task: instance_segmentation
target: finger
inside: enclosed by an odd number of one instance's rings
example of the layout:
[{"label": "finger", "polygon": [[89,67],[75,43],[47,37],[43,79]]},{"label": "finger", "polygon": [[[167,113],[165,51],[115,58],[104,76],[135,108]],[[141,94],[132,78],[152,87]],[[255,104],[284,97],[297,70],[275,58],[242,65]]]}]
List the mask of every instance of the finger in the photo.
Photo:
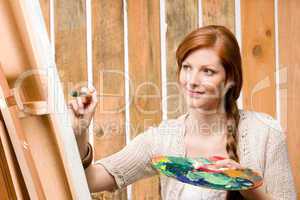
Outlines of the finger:
[{"label": "finger", "polygon": [[217,167],[222,167],[237,168],[242,168],[241,165],[233,160],[229,159],[224,159],[226,160],[220,160],[215,163]]},{"label": "finger", "polygon": [[95,91],[93,92],[91,98],[92,96],[92,105],[94,106],[98,103],[97,92]]},{"label": "finger", "polygon": [[69,102],[68,100],[67,107],[68,109],[72,109],[71,106],[72,106],[72,102],[75,100],[70,100]]},{"label": "finger", "polygon": [[229,163],[226,165],[228,168],[235,169],[242,169],[243,167],[241,165],[233,163]]},{"label": "finger", "polygon": [[80,88],[80,95],[82,96],[84,96],[88,95],[89,91],[89,89],[85,86],[84,86]]},{"label": "finger", "polygon": [[74,101],[69,101],[67,105],[68,110],[72,117],[76,116],[75,115],[74,110],[72,103]]},{"label": "finger", "polygon": [[69,108],[75,111],[76,113],[78,109],[78,106],[76,102],[76,100],[73,100],[69,102]]},{"label": "finger", "polygon": [[79,110],[80,109],[83,109],[84,107],[82,99],[82,97],[76,97],[76,101],[78,105]]},{"label": "finger", "polygon": [[88,87],[89,92],[92,93],[95,91],[95,87],[91,85],[91,86]]},{"label": "finger", "polygon": [[218,164],[225,164],[230,162],[230,159],[221,159],[223,160],[219,160],[214,163]]},{"label": "finger", "polygon": [[98,102],[97,95],[96,91],[94,91],[91,96],[91,101],[89,106],[88,107],[89,112],[91,112],[95,110],[95,106],[96,107]]},{"label": "finger", "polygon": [[91,88],[86,87],[82,87],[80,91],[81,97],[82,95],[82,101],[85,109],[87,107],[91,104],[92,98],[92,91],[94,91],[94,89],[90,87]]},{"label": "finger", "polygon": [[81,116],[84,112],[84,107],[82,102],[82,98],[80,97],[76,97],[77,111]]},{"label": "finger", "polygon": [[218,156],[212,156],[208,158],[210,161],[214,161],[215,162],[221,160],[227,159],[229,158]]},{"label": "finger", "polygon": [[78,106],[78,111],[79,115],[83,115],[84,113],[84,105],[82,101],[82,98],[81,97],[77,97],[76,100],[76,102]]},{"label": "finger", "polygon": [[77,102],[74,100],[70,102],[70,108],[73,112],[75,116],[79,116],[80,114],[78,110],[79,109],[78,106]]},{"label": "finger", "polygon": [[91,97],[92,95],[92,102],[97,103],[98,101],[97,97],[97,93],[95,89],[94,92],[93,90]]},{"label": "finger", "polygon": [[223,163],[221,164],[215,164],[215,166],[217,169],[224,168],[229,168],[228,164],[226,162],[225,164]]},{"label": "finger", "polygon": [[72,122],[76,122],[80,115],[74,110],[73,106],[69,106],[71,107],[68,109],[68,112],[71,118]]}]

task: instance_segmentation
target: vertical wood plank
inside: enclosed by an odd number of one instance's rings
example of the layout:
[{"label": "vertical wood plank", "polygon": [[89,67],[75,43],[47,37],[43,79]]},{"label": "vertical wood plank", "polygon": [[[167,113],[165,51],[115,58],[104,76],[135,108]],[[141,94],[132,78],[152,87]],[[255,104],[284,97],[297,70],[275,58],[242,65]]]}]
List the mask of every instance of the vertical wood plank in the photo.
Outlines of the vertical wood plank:
[{"label": "vertical wood plank", "polygon": [[235,31],[235,7],[234,0],[202,0],[202,5],[203,21],[203,25],[212,25],[212,24],[216,25],[220,25],[224,26],[228,28],[234,33]]},{"label": "vertical wood plank", "polygon": [[244,79],[243,94],[244,108],[247,110],[253,110],[267,113],[275,117],[276,109],[275,70],[275,61],[274,18],[274,1],[270,0],[265,1],[255,0],[252,1],[242,0],[241,5],[242,31],[242,38],[243,52],[242,50],[243,68]]},{"label": "vertical wood plank", "polygon": [[60,0],[55,0],[55,49],[56,55],[55,53],[56,62],[58,70],[64,89],[65,99],[67,100],[71,99],[69,94],[74,87],[80,83],[86,86],[87,82],[87,72],[86,39],[86,15],[85,0],[70,1]]},{"label": "vertical wood plank", "polygon": [[41,8],[45,23],[48,33],[49,38],[50,36],[50,0],[39,0]]},{"label": "vertical wood plank", "polygon": [[175,118],[181,115],[186,111],[184,99],[179,89],[176,72],[177,72],[177,66],[175,54],[176,54],[176,50],[179,44],[183,39],[185,35],[198,27],[198,0],[184,0],[186,1],[178,0],[166,0],[166,20],[167,26],[166,39],[167,47],[166,51],[167,59],[167,98],[168,114],[168,118]]},{"label": "vertical wood plank", "polygon": [[[123,1],[121,0],[108,1],[103,0],[99,1],[92,1],[93,39],[93,72],[94,84],[100,97],[98,106],[96,110],[94,121],[94,136],[95,160],[99,159],[112,154],[120,150],[125,144],[125,106],[124,53],[124,46]],[[101,199],[127,199],[126,188],[113,193],[103,192],[93,195]]]},{"label": "vertical wood plank", "polygon": [[[282,83],[283,87],[280,91],[281,97],[282,114],[287,116],[287,140],[289,149],[289,155],[292,166],[293,173],[296,186],[298,199],[300,199],[300,175],[299,171],[300,167],[300,158],[299,154],[300,138],[299,130],[300,118],[300,102],[299,100],[300,96],[299,92],[300,78],[300,50],[297,44],[300,44],[300,24],[299,19],[300,15],[299,11],[300,7],[300,2],[293,0],[278,0],[278,14],[279,18],[278,22],[279,28],[279,53],[280,51],[279,60],[280,64],[279,66],[281,70],[287,70],[287,80]],[[287,88],[287,97],[284,92]],[[287,100],[287,104],[283,103]],[[279,75],[284,76],[284,73]]]},{"label": "vertical wood plank", "polygon": [[61,83],[63,88],[65,100],[68,102],[71,98],[70,94],[72,90],[76,88],[80,85],[87,85],[87,58],[86,51],[87,53],[86,44],[86,11],[85,0],[68,1],[62,0],[55,0],[54,5],[54,15],[55,43],[55,60]]},{"label": "vertical wood plank", "polygon": [[[128,0],[128,36],[129,58],[129,68],[130,82],[132,87],[130,91],[130,96],[132,100],[130,108],[131,132],[131,138],[133,138],[151,125],[157,125],[161,120],[161,94],[160,53],[160,4],[159,0],[148,1],[142,0]],[[139,181],[133,185],[133,192],[132,196],[134,200],[145,199],[160,199],[159,190],[159,178],[157,176],[151,178]]]}]

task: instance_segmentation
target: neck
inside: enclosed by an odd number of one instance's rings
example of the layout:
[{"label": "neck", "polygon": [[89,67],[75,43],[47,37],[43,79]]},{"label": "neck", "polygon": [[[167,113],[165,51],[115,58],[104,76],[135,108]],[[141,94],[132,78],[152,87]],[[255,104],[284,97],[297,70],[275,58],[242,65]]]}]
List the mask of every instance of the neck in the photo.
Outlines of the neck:
[{"label": "neck", "polygon": [[219,111],[210,111],[190,108],[188,111],[188,116],[186,124],[187,125],[187,129],[190,134],[195,134],[203,136],[224,135],[227,122],[226,115],[226,113]]}]

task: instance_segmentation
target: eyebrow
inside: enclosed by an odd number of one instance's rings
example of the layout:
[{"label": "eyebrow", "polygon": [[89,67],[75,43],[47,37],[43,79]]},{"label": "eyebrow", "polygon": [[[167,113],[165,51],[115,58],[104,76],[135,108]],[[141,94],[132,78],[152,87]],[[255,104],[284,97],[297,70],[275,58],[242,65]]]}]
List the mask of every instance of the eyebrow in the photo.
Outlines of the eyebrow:
[{"label": "eyebrow", "polygon": [[[207,65],[202,65],[199,67],[207,67],[212,66],[213,67],[217,67],[217,66],[210,64],[205,64]],[[181,64],[186,64],[190,66],[192,65],[187,61],[185,61]]]}]

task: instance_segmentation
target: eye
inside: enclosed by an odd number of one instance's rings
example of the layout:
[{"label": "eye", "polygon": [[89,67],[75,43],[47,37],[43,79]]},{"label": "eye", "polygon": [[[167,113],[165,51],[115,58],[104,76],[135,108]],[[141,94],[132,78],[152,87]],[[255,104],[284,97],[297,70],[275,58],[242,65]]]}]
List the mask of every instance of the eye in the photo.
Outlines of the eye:
[{"label": "eye", "polygon": [[205,73],[209,76],[211,76],[215,74],[216,72],[214,70],[207,68],[206,68],[203,70],[204,72]]},{"label": "eye", "polygon": [[182,69],[187,70],[191,68],[191,66],[186,64],[183,64],[182,67]]}]

